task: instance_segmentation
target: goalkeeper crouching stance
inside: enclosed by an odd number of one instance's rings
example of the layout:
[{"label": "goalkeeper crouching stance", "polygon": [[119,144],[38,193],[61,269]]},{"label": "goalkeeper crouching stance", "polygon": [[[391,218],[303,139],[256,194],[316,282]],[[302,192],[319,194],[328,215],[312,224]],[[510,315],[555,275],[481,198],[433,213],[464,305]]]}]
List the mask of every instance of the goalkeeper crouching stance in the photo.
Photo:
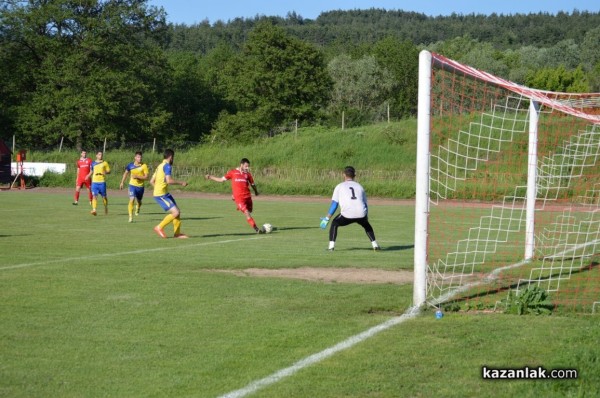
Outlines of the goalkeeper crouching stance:
[{"label": "goalkeeper crouching stance", "polygon": [[366,194],[363,188],[358,182],[354,181],[355,175],[355,170],[352,166],[348,166],[343,170],[344,181],[336,186],[333,193],[331,205],[326,216],[321,218],[320,227],[325,229],[339,206],[341,212],[332,220],[329,232],[329,251],[334,251],[337,235],[338,227],[348,225],[353,223],[357,223],[363,227],[371,243],[374,250],[381,250],[376,240],[374,231],[368,220],[368,208]]}]

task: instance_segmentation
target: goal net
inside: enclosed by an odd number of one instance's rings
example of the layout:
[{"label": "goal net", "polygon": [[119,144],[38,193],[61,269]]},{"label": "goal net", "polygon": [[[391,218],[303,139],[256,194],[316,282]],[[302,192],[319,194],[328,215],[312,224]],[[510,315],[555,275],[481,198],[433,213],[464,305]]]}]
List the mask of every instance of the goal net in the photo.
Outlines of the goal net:
[{"label": "goal net", "polygon": [[555,309],[592,313],[600,310],[600,93],[586,94],[558,93],[537,90],[522,86],[424,50],[420,56],[416,211],[415,216],[415,305],[451,306],[455,309],[480,310],[504,309],[517,299],[528,300],[531,306],[545,304]]}]

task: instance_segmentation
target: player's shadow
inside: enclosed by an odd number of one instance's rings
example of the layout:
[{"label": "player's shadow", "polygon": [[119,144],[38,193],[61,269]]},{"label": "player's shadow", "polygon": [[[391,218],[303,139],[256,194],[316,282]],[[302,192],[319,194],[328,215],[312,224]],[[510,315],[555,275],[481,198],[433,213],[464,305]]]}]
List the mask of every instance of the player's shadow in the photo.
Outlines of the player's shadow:
[{"label": "player's shadow", "polygon": [[299,230],[316,229],[320,228],[318,226],[316,227],[274,227],[273,232],[280,231]]},{"label": "player's shadow", "polygon": [[221,237],[232,236],[254,236],[252,235],[258,236],[262,236],[264,235],[259,235],[255,233],[254,234],[246,232],[247,233],[232,233],[214,234],[202,235],[198,237],[205,238]]},{"label": "player's shadow", "polygon": [[400,251],[412,249],[414,248],[414,245],[400,245],[398,246],[384,246],[383,245],[382,250],[389,251]]},{"label": "player's shadow", "polygon": [[[183,216],[181,219],[184,223],[187,221],[201,221],[224,218],[222,217],[187,217]],[[154,215],[163,217],[152,218],[148,218],[148,220],[153,221],[159,221],[163,219],[165,214],[166,213],[144,213],[144,215],[148,215],[152,216]],[[126,216],[129,214],[125,213],[123,214]]]},{"label": "player's shadow", "polygon": [[[405,246],[381,246],[381,251],[399,251],[406,250],[414,248],[414,245],[407,245]],[[362,247],[358,248],[357,247],[353,248],[349,248],[345,250],[358,251],[373,251],[373,249],[368,247]]]}]

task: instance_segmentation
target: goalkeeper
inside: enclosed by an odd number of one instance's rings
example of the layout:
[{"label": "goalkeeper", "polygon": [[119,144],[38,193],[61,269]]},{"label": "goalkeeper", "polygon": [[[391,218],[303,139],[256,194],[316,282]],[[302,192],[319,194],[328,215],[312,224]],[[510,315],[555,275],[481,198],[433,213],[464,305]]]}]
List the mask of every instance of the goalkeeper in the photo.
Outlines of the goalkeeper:
[{"label": "goalkeeper", "polygon": [[336,186],[333,193],[332,200],[328,213],[325,217],[321,218],[320,227],[325,229],[339,206],[341,212],[332,220],[329,232],[329,245],[328,250],[333,252],[337,236],[338,227],[356,223],[362,226],[371,242],[373,249],[377,251],[381,249],[376,240],[374,231],[368,220],[368,208],[366,194],[363,188],[358,182],[354,181],[355,175],[355,169],[351,166],[347,166],[343,171],[344,181]]}]

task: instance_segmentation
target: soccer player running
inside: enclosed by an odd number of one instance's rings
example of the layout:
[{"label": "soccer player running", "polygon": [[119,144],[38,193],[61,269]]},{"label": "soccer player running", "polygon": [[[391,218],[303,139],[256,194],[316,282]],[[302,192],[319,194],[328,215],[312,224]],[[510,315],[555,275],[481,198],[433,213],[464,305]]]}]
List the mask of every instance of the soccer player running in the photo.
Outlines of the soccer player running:
[{"label": "soccer player running", "polygon": [[252,216],[253,205],[251,192],[248,186],[251,186],[257,197],[259,194],[252,175],[249,170],[250,161],[246,158],[240,160],[240,166],[227,172],[223,177],[216,177],[209,174],[205,175],[205,178],[217,182],[221,183],[228,180],[231,180],[233,199],[236,204],[237,210],[241,211],[246,216],[246,220],[251,227],[259,234],[266,233],[263,229],[258,228],[255,221]]},{"label": "soccer player running", "polygon": [[368,208],[366,194],[363,188],[358,182],[354,181],[355,175],[355,169],[351,166],[347,166],[343,171],[344,181],[336,186],[333,193],[332,200],[328,213],[325,217],[321,218],[320,227],[325,230],[330,219],[335,213],[339,204],[340,212],[332,221],[329,232],[329,245],[328,250],[333,252],[337,236],[338,227],[348,225],[353,223],[357,223],[363,227],[371,243],[374,250],[381,250],[376,240],[374,231],[368,220]]},{"label": "soccer player running", "polygon": [[161,238],[167,238],[164,228],[172,222],[174,229],[174,238],[186,239],[188,236],[180,232],[181,226],[180,211],[173,197],[168,191],[168,185],[180,185],[184,187],[188,185],[187,182],[174,180],[172,176],[172,166],[174,158],[174,151],[168,148],[164,153],[164,160],[156,169],[150,181],[154,188],[154,200],[161,206],[163,210],[169,212],[164,218],[161,223],[153,229]]},{"label": "soccer player running", "polygon": [[101,194],[105,211],[105,215],[108,214],[108,205],[106,185],[106,181],[105,176],[111,172],[109,165],[103,158],[103,152],[99,150],[96,154],[96,160],[91,165],[91,170],[87,177],[89,179],[90,177],[92,182],[91,189],[93,198],[92,199],[92,209],[91,214],[95,217],[97,214],[97,196]]},{"label": "soccer player running", "polygon": [[123,189],[124,183],[128,175],[130,176],[128,191],[129,195],[128,211],[129,217],[129,223],[133,222],[134,201],[135,203],[135,215],[138,216],[140,210],[145,189],[145,182],[149,177],[149,171],[147,165],[142,162],[142,151],[135,152],[134,161],[127,165],[123,174],[120,184],[120,189]]},{"label": "soccer player running", "polygon": [[88,194],[90,205],[92,202],[91,180],[88,177],[91,169],[92,160],[87,157],[87,153],[85,150],[81,150],[80,158],[76,161],[77,173],[76,185],[73,205],[78,205],[80,195],[81,187],[84,186],[88,189]]}]

